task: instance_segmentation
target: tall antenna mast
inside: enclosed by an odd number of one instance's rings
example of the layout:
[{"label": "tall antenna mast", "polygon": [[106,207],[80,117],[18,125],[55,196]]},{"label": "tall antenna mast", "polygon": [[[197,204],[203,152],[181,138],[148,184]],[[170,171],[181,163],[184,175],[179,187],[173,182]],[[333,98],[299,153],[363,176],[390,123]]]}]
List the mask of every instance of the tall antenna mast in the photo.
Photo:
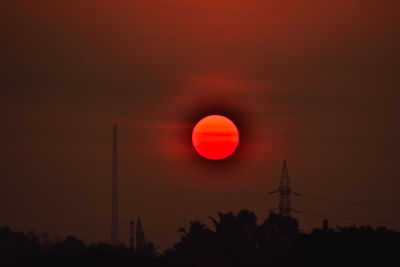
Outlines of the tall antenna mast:
[{"label": "tall antenna mast", "polygon": [[111,243],[115,245],[118,243],[118,130],[117,125],[113,125],[113,158],[112,181],[112,215],[111,236]]}]

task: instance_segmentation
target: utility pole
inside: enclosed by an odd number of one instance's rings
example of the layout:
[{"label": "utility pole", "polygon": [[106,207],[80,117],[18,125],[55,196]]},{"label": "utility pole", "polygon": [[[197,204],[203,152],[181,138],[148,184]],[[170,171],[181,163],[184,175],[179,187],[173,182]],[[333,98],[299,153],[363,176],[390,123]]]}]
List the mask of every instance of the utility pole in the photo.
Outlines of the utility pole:
[{"label": "utility pole", "polygon": [[117,125],[113,125],[113,157],[112,180],[112,212],[111,235],[111,242],[114,246],[118,244],[118,130]]}]

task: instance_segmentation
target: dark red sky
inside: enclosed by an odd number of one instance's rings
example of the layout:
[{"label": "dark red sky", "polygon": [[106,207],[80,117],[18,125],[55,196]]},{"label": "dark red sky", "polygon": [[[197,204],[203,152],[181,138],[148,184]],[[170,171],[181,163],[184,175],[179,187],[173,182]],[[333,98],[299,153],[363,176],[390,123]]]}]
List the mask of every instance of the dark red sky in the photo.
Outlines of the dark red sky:
[{"label": "dark red sky", "polygon": [[[110,235],[112,123],[118,123],[120,134],[120,240],[128,242],[128,221],[141,215],[147,237],[164,249],[179,238],[175,231],[185,220],[204,219],[218,212],[247,208],[256,211],[261,222],[270,208],[277,207],[277,198],[261,196],[277,188],[283,158],[287,159],[294,190],[306,194],[330,198],[400,205],[399,174],[400,127],[398,122],[400,89],[400,4],[396,1],[267,1],[263,0],[219,1],[214,0],[72,1],[3,1],[0,5],[1,62],[0,67],[0,141],[0,223],[18,230],[33,229],[61,236],[71,232],[88,242],[108,240]],[[211,106],[226,110],[241,124],[244,137],[231,164],[211,166],[198,159],[190,145],[190,128],[196,115],[207,111]],[[399,231],[400,216],[398,210],[295,198],[292,206],[309,213],[360,219],[355,221],[331,217],[331,225],[365,224],[379,220]],[[303,230],[319,226],[322,216],[297,215]]]}]

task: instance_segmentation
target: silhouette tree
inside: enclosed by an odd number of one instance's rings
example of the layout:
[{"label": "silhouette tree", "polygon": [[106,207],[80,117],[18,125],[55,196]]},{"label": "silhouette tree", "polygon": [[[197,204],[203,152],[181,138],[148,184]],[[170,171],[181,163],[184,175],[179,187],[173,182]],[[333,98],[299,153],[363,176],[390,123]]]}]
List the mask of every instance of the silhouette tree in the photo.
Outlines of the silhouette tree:
[{"label": "silhouette tree", "polygon": [[[299,232],[298,227],[298,221],[294,218],[285,216],[271,212],[269,216],[260,227],[261,232],[259,235],[264,238],[264,242],[271,242],[276,243],[289,242],[293,240]],[[260,239],[261,245],[263,243]]]},{"label": "silhouette tree", "polygon": [[253,211],[243,210],[236,215],[231,212],[227,213],[218,213],[217,218],[209,217],[216,231],[209,230],[204,224],[197,222],[191,222],[191,226],[188,233],[183,229],[178,230],[183,233],[180,243],[175,244],[174,249],[167,251],[166,255],[170,257],[172,255],[187,262],[207,264],[217,264],[225,266],[242,265],[246,266],[250,262],[257,263],[275,260],[288,254],[290,244],[298,234],[298,223],[296,219],[272,213],[261,226],[257,225],[257,218]]},{"label": "silhouette tree", "polygon": [[29,260],[38,255],[42,255],[43,251],[41,246],[36,236],[32,230],[28,236],[22,232],[15,232],[11,231],[9,227],[5,226],[6,227],[0,227],[0,263],[7,264],[19,264],[23,261]]},{"label": "silhouette tree", "polygon": [[271,213],[262,224],[257,225],[257,218],[252,211],[242,210],[236,215],[231,212],[227,213],[218,213],[216,218],[210,217],[212,225],[211,229],[199,221],[190,222],[190,226],[188,230],[180,228],[181,238],[172,248],[167,250],[161,255],[156,255],[156,249],[152,243],[146,244],[146,253],[135,253],[124,244],[114,245],[102,243],[97,243],[87,246],[80,240],[73,236],[68,236],[63,240],[50,243],[47,235],[39,235],[31,231],[27,233],[11,231],[8,227],[0,227],[0,266],[14,266],[18,265],[37,266],[71,266],[75,265],[106,266],[216,266],[322,266],[360,265],[397,266],[398,245],[400,241],[400,233],[381,227],[375,229],[369,226],[338,227],[334,229],[315,229],[309,234],[299,233],[297,220],[293,218]]},{"label": "silhouette tree", "polygon": [[255,251],[256,245],[257,223],[256,225],[257,218],[254,213],[246,210],[243,210],[236,216],[231,213],[218,213],[218,220],[211,217],[210,218],[214,225],[217,241],[220,251],[225,257],[242,259],[251,257],[251,253]]},{"label": "silhouette tree", "polygon": [[182,228],[178,229],[178,232],[184,233],[181,237],[181,241],[174,245],[173,251],[166,252],[174,259],[178,259],[183,262],[187,262],[191,261],[204,263],[213,258],[217,256],[215,248],[216,240],[215,233],[206,227],[206,225],[198,221],[193,221],[195,222],[190,222],[189,232]]}]

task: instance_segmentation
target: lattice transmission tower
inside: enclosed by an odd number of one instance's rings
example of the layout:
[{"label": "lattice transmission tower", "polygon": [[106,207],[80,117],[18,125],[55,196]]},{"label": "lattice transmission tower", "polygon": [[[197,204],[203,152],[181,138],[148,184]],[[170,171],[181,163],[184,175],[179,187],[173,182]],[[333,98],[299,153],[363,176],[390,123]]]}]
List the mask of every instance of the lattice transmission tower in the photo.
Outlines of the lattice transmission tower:
[{"label": "lattice transmission tower", "polygon": [[146,247],[146,242],[144,232],[140,218],[137,220],[136,229],[136,251],[140,253],[143,253]]},{"label": "lattice transmission tower", "polygon": [[280,213],[285,216],[290,216],[291,214],[291,200],[290,196],[291,190],[290,182],[287,167],[286,160],[284,160],[282,171],[280,178],[280,184],[279,191],[280,195],[279,210]]},{"label": "lattice transmission tower", "polygon": [[[297,210],[293,210],[291,206],[291,193],[295,194],[296,195],[302,195],[300,194],[291,190],[290,179],[288,173],[287,165],[286,160],[284,160],[282,169],[280,177],[280,184],[279,189],[271,192],[268,194],[273,194],[277,192],[279,192],[279,206],[278,208],[281,215],[290,217],[291,216],[291,212],[292,210],[297,212],[301,212]],[[273,209],[271,211],[275,210],[277,209]]]}]

